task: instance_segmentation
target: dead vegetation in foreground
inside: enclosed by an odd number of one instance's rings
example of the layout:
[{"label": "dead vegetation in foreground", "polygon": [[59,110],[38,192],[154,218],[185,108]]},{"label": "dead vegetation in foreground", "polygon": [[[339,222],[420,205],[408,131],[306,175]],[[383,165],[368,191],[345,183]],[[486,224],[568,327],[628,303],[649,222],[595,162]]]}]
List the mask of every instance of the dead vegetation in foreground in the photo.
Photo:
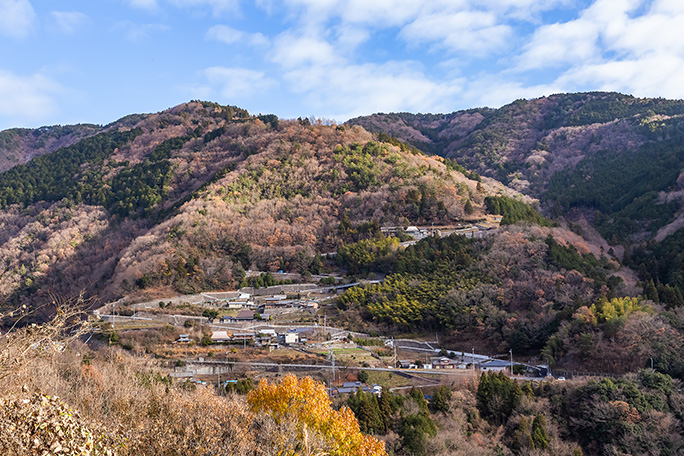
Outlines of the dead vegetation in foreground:
[{"label": "dead vegetation in foreground", "polygon": [[313,435],[307,436],[306,452],[302,452],[292,422],[277,423],[267,415],[252,413],[243,397],[216,395],[213,389],[173,382],[157,370],[153,362],[131,357],[118,348],[113,347],[94,352],[79,340],[93,328],[83,317],[77,302],[57,303],[54,319],[43,325],[21,326],[21,322],[0,336],[0,370],[4,378],[0,390],[0,454],[13,455],[191,455],[225,455],[328,454],[325,441]]}]

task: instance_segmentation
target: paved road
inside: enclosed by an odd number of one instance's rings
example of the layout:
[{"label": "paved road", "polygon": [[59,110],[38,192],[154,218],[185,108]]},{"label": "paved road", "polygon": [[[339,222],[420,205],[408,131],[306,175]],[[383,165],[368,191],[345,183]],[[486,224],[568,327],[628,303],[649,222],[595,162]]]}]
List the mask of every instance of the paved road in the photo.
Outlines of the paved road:
[{"label": "paved road", "polygon": [[[212,360],[214,361],[208,361],[186,360],[185,370],[193,370],[192,367],[196,366],[201,367],[226,368],[232,371],[232,366],[240,366],[272,368],[301,369],[319,369],[332,370],[333,368],[337,370],[360,370],[390,372],[402,375],[431,374],[442,375],[473,376],[473,370],[469,369],[409,369],[387,368],[368,367],[358,366],[345,366],[339,365],[333,366],[329,364],[305,364],[283,363],[247,362],[235,362]],[[208,373],[199,375],[210,375]]]}]

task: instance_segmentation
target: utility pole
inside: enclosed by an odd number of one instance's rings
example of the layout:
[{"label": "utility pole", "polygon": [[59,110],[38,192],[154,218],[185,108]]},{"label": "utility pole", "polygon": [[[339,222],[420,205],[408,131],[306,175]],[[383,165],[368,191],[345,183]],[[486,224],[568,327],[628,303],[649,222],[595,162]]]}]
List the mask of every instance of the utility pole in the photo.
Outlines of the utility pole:
[{"label": "utility pole", "polygon": [[512,349],[509,349],[510,357],[510,361],[511,363],[510,368],[511,376],[513,376],[513,360]]},{"label": "utility pole", "polygon": [[472,365],[473,377],[475,377],[475,365],[474,350],[474,346],[472,349]]},{"label": "utility pole", "polygon": [[393,367],[395,367],[396,369],[397,361],[397,354],[396,345],[394,341],[394,339],[392,336],[392,343],[394,355],[393,358],[394,363]]},{"label": "utility pole", "polygon": [[332,386],[335,380],[335,359],[334,352],[332,347],[329,347],[329,354],[331,358],[332,373],[331,392],[332,390]]}]

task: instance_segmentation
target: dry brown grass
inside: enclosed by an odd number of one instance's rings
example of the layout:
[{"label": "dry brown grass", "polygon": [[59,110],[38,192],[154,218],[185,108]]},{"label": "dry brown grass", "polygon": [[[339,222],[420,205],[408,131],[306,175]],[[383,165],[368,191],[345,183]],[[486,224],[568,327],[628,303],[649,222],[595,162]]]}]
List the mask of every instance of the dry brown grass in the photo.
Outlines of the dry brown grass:
[{"label": "dry brown grass", "polygon": [[[102,454],[133,455],[276,455],[286,448],[293,449],[300,445],[287,423],[278,426],[271,418],[251,413],[243,397],[217,395],[212,388],[201,387],[173,381],[162,374],[155,360],[130,356],[116,346],[93,351],[76,338],[92,328],[87,324],[77,320],[78,312],[62,305],[52,321],[44,325],[18,327],[0,336],[0,365],[4,379],[0,387],[0,453],[21,455],[38,454],[98,455]],[[309,442],[309,454],[319,454],[319,448]]]}]

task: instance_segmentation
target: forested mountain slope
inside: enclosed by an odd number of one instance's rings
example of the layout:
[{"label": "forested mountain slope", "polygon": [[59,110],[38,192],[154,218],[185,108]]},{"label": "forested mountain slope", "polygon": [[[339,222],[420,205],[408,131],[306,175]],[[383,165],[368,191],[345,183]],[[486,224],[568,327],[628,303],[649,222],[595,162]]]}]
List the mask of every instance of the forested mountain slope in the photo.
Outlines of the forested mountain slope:
[{"label": "forested mountain slope", "polygon": [[[547,188],[552,175],[561,170],[572,168],[581,160],[603,150],[609,150],[616,154],[636,148],[646,143],[659,141],[675,133],[684,111],[684,102],[678,100],[642,99],[616,93],[592,92],[591,93],[561,94],[530,100],[519,100],[498,109],[481,108],[455,112],[448,114],[414,114],[406,113],[376,114],[349,120],[349,124],[363,126],[370,131],[390,135],[428,152],[455,159],[468,168],[481,174],[496,178],[526,193],[541,196]],[[669,128],[661,128],[665,122]]]},{"label": "forested mountain slope", "polygon": [[[684,285],[684,261],[680,252],[684,237],[684,190],[684,100],[642,99],[615,93],[593,92],[574,94],[561,94],[530,100],[520,100],[498,109],[476,109],[446,114],[379,114],[350,120],[350,124],[361,125],[383,137],[396,137],[426,151],[448,157],[483,175],[497,177],[511,187],[540,199],[542,212],[553,217],[581,223],[573,226],[579,230],[582,224],[591,223],[614,248],[607,253],[616,254],[636,270],[644,283],[652,281],[652,290],[669,285],[681,289]],[[651,293],[652,299],[659,300],[657,293]]]},{"label": "forested mountain slope", "polygon": [[5,171],[16,165],[25,163],[33,158],[73,144],[86,137],[99,133],[103,128],[96,125],[81,124],[79,125],[57,126],[42,127],[37,129],[30,129],[16,128],[0,132],[0,172]]},{"label": "forested mountain slope", "polygon": [[472,174],[448,160],[423,155],[402,144],[380,142],[361,127],[312,125],[306,120],[280,121],[274,116],[252,116],[239,108],[193,101],[157,114],[128,116],[96,134],[0,174],[0,296],[11,303],[40,301],[45,293],[71,294],[84,288],[107,299],[145,289],[187,292],[237,286],[248,268],[305,272],[315,268],[316,253],[334,251],[342,241],[339,228],[342,219],[355,226],[368,222],[387,225],[442,224],[483,218],[486,195],[516,195],[498,182]]}]

